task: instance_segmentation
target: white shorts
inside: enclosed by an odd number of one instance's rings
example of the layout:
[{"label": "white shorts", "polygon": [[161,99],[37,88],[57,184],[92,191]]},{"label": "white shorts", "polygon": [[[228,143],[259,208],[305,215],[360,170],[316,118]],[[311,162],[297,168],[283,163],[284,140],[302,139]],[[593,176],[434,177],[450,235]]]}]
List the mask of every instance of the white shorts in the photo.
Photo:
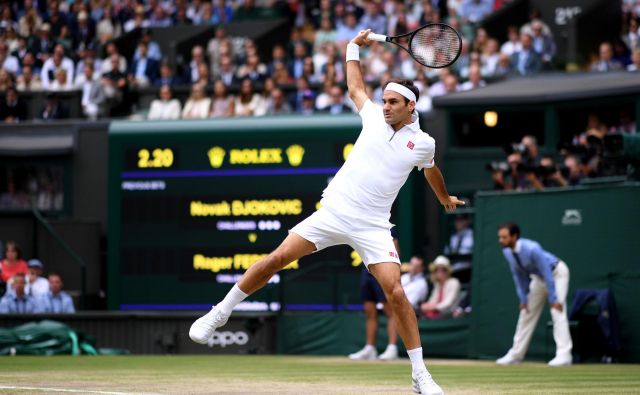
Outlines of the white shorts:
[{"label": "white shorts", "polygon": [[295,226],[290,231],[315,244],[317,251],[335,245],[346,244],[352,247],[361,257],[365,265],[386,262],[400,263],[390,231],[392,225],[386,221],[388,226],[369,220],[361,218],[339,216],[325,208],[321,208]]}]

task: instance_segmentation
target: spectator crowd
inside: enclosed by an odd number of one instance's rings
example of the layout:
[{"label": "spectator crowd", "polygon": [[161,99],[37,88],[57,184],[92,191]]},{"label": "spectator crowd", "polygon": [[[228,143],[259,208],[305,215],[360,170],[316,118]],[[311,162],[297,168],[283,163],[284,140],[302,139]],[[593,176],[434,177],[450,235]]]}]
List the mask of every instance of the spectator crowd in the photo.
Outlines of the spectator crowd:
[{"label": "spectator crowd", "polygon": [[[397,1],[349,0],[308,2],[272,0],[216,1],[119,0],[105,1],[22,0],[0,3],[0,89],[4,99],[0,101],[0,118],[8,123],[27,119],[27,107],[21,98],[22,92],[45,91],[46,101],[36,116],[44,121],[69,117],[69,110],[59,98],[59,91],[81,91],[82,114],[89,119],[145,114],[151,119],[206,118],[219,117],[352,112],[353,105],[345,94],[344,49],[349,40],[365,27],[390,36],[406,33],[428,22],[447,22],[463,35],[463,51],[457,62],[450,69],[428,70],[418,65],[404,50],[374,42],[362,58],[363,74],[371,94],[379,99],[381,92],[379,86],[391,78],[415,79],[420,91],[419,111],[430,111],[432,97],[486,86],[486,82],[512,75],[529,75],[554,68],[556,45],[550,30],[534,9],[527,24],[509,27],[507,41],[500,42],[479,25],[486,16],[511,2],[506,0]],[[640,65],[638,30],[638,7],[636,1],[624,0],[625,23],[620,41],[601,43],[598,56],[588,67],[594,71],[637,70]],[[288,18],[291,28],[288,38],[272,48],[268,58],[263,58],[266,50],[259,51],[254,41],[246,37],[227,36],[225,25],[230,22],[278,16]],[[195,45],[184,61],[168,58],[153,37],[152,29],[186,25],[213,25],[216,33],[206,45]],[[132,55],[124,56],[116,43],[120,36],[141,28],[140,38]],[[140,108],[137,91],[148,88],[157,89],[158,97],[149,108]],[[189,86],[192,93],[184,103],[174,97],[174,88]]]},{"label": "spectator crowd", "polygon": [[26,261],[22,258],[20,248],[16,242],[8,240],[4,246],[4,259],[0,260],[0,314],[24,314],[47,313],[51,314],[66,313],[75,313],[73,301],[69,294],[62,290],[63,286],[62,278],[58,273],[50,272],[47,277],[43,277],[44,265],[39,259],[33,259]]}]

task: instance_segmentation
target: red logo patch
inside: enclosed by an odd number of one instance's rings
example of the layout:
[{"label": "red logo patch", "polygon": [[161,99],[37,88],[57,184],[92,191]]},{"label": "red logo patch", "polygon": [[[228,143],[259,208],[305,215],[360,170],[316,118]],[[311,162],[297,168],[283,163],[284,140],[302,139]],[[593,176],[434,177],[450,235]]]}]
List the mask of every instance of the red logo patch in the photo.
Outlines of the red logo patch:
[{"label": "red logo patch", "polygon": [[399,258],[397,253],[395,252],[391,252],[390,250],[389,255],[391,257]]},{"label": "red logo patch", "polygon": [[415,145],[412,141],[410,141],[407,143],[407,147],[411,150],[413,150],[413,149]]}]

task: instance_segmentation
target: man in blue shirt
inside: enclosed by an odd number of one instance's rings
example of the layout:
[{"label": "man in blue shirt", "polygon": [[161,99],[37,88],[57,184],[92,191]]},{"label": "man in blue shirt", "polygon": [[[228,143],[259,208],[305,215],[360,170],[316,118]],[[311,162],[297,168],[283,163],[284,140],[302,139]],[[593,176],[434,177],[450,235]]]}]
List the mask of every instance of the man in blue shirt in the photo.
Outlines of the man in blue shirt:
[{"label": "man in blue shirt", "polygon": [[520,237],[520,230],[518,225],[514,223],[506,223],[498,227],[498,238],[504,255],[509,265],[514,281],[520,305],[520,313],[512,346],[506,355],[496,361],[500,365],[516,364],[522,361],[528,348],[534,330],[544,305],[546,295],[550,306],[553,323],[553,333],[556,346],[556,356],[549,362],[549,366],[566,366],[572,364],[572,344],[566,311],[566,298],[569,282],[569,269],[565,263],[552,254],[544,250],[538,242]]},{"label": "man in blue shirt", "polygon": [[25,292],[26,282],[25,274],[19,273],[12,276],[12,287],[14,292],[7,292],[0,302],[0,313],[5,314],[27,314],[42,313],[42,306],[32,297]]},{"label": "man in blue shirt", "polygon": [[63,284],[60,275],[56,273],[49,273],[49,284],[50,290],[42,299],[42,303],[44,310],[44,312],[57,314],[62,313],[70,314],[76,312],[71,297],[66,292],[62,291]]}]

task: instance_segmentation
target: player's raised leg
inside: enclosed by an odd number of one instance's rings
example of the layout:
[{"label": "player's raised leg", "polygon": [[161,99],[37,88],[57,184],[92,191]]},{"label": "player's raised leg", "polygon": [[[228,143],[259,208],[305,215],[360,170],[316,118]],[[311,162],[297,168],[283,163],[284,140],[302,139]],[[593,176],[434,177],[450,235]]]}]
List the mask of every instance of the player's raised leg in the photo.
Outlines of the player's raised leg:
[{"label": "player's raised leg", "polygon": [[313,243],[294,233],[290,233],[280,246],[268,255],[255,263],[246,271],[238,282],[229,292],[224,299],[207,313],[192,324],[189,333],[190,338],[195,342],[202,344],[207,343],[216,328],[223,326],[227,321],[234,307],[251,294],[264,286],[273,275],[290,263],[315,251],[316,247]]},{"label": "player's raised leg", "polygon": [[404,343],[411,361],[412,367],[413,391],[419,394],[427,395],[442,395],[443,391],[433,380],[424,363],[416,316],[414,311],[405,294],[400,281],[400,269],[398,264],[393,262],[384,262],[386,263],[369,264],[369,269],[381,286],[384,292],[388,303],[393,312],[397,331]]}]

